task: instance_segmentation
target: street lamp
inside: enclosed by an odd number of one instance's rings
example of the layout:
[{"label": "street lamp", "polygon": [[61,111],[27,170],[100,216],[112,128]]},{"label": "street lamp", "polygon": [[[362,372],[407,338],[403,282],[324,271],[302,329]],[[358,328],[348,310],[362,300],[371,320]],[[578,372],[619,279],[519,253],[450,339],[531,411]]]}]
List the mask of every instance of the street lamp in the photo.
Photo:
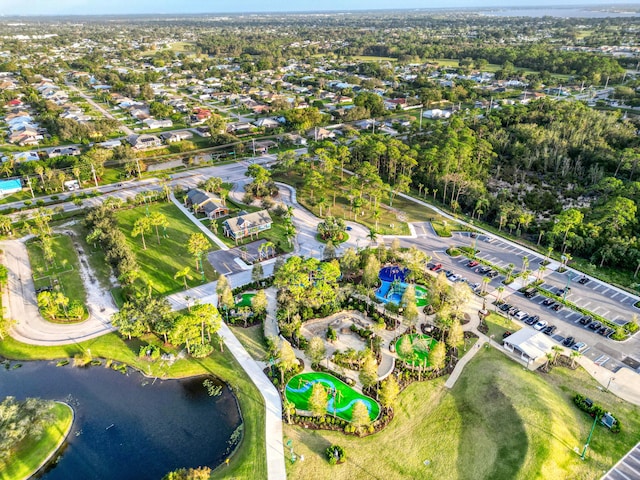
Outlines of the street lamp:
[{"label": "street lamp", "polygon": [[609,391],[610,384],[615,380],[615,377],[611,376],[608,381],[607,387],[606,387],[605,391]]},{"label": "street lamp", "polygon": [[589,434],[588,438],[581,455],[581,459],[584,460],[588,448],[595,428],[597,421],[599,418],[597,414],[596,413],[592,427]]}]

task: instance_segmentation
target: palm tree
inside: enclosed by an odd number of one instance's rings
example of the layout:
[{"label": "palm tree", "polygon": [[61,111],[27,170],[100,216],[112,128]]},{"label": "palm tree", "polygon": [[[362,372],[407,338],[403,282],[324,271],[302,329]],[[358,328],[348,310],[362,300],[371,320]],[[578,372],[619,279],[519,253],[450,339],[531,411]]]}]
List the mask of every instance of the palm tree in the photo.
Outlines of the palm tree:
[{"label": "palm tree", "polygon": [[366,237],[370,239],[372,245],[375,245],[375,243],[377,239],[378,234],[376,230],[374,229],[370,229],[369,233]]},{"label": "palm tree", "polygon": [[324,197],[320,197],[317,202],[317,206],[319,207],[319,216],[322,217],[322,212],[323,208],[328,206],[328,204],[327,199],[323,196]]},{"label": "palm tree", "polygon": [[526,255],[522,257],[522,269],[523,275],[527,269],[529,265],[529,261],[528,256],[526,256]]},{"label": "palm tree", "polygon": [[509,263],[507,267],[507,277],[505,283],[510,283],[512,278],[512,274],[515,267],[516,266],[512,263]]},{"label": "palm tree", "polygon": [[557,361],[558,354],[563,351],[562,347],[558,346],[559,345],[555,345],[552,347],[553,353],[553,365],[556,365]]},{"label": "palm tree", "polygon": [[538,270],[538,281],[540,281],[544,272],[546,271],[547,267],[544,265],[540,265],[539,269]]},{"label": "palm tree", "polygon": [[491,279],[490,278],[485,276],[485,277],[482,278],[482,294],[486,294],[486,289],[487,285],[491,282]]},{"label": "palm tree", "polygon": [[158,227],[163,226],[161,227],[166,228],[169,224],[167,217],[163,213],[159,212],[154,212],[149,218],[149,223],[155,227],[157,238],[158,245],[160,244],[159,231]]},{"label": "palm tree", "polygon": [[217,220],[216,219],[212,219],[210,225],[210,230],[216,234],[218,233],[218,231],[219,225]]},{"label": "palm tree", "polygon": [[375,229],[378,230],[378,223],[381,216],[381,212],[379,208],[376,208],[373,212],[373,214],[372,215],[375,221]]},{"label": "palm tree", "polygon": [[180,270],[174,275],[174,279],[177,279],[182,278],[184,282],[185,290],[188,288],[187,281],[191,279],[190,272],[190,266],[186,266],[184,269]]},{"label": "palm tree", "polygon": [[497,302],[500,303],[502,299],[502,296],[505,290],[505,287],[501,285],[497,288],[498,294],[497,298]]},{"label": "palm tree", "polygon": [[575,363],[576,359],[580,357],[582,354],[579,352],[575,350],[572,350],[570,355],[571,361],[571,367],[574,368],[575,368]]},{"label": "palm tree", "polygon": [[148,233],[151,228],[151,223],[149,217],[144,216],[138,219],[134,224],[131,234],[134,237],[141,235],[143,245],[143,249],[146,250],[146,243],[144,235],[146,233]]},{"label": "palm tree", "polygon": [[263,245],[268,258],[271,254],[275,255],[276,249],[276,247],[274,243],[270,241],[266,241]]}]

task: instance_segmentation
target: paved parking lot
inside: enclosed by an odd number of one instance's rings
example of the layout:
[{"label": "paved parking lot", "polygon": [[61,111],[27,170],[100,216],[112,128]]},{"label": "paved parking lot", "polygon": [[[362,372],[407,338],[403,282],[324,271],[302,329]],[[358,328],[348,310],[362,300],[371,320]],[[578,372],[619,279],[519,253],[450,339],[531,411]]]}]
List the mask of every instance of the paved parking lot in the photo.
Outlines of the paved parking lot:
[{"label": "paved parking lot", "polygon": [[[502,283],[504,275],[497,275],[487,286],[487,303],[493,302],[499,294],[506,302],[557,327],[552,338],[560,344],[569,335],[589,346],[582,355],[614,372],[624,364],[640,371],[640,341],[635,338],[623,343],[613,341],[583,326],[579,322],[583,315],[566,307],[556,312],[542,304],[546,297],[539,295],[531,299]],[[413,223],[417,236],[414,240],[406,238],[401,241],[403,246],[415,246],[432,256],[432,263],[441,263],[443,270],[450,270],[468,280],[470,284],[482,284],[483,275],[466,266],[470,258],[462,257],[452,258],[444,252],[451,246],[467,246],[478,250],[477,257],[504,269],[510,264],[514,264],[514,274],[522,270],[522,256],[527,256],[532,274],[536,278],[538,268],[544,257],[502,240],[480,235],[473,238],[469,232],[455,232],[452,238],[441,238],[437,236],[428,222]],[[623,291],[593,279],[584,284],[577,283],[583,275],[570,269],[563,273],[556,272],[559,263],[551,262],[543,273],[544,287],[554,293],[570,285],[566,299],[579,306],[620,324],[630,320],[633,314],[640,311],[634,304],[637,299]],[[505,287],[503,293],[497,292],[500,285]]]},{"label": "paved parking lot", "polygon": [[629,452],[606,474],[602,478],[602,480],[632,480],[640,478],[640,442]]}]

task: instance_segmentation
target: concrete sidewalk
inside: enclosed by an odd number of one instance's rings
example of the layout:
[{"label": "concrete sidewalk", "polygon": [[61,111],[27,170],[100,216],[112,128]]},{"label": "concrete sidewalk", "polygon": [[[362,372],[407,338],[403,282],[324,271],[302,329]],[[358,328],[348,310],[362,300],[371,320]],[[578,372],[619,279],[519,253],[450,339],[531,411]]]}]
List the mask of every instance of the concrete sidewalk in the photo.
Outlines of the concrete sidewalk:
[{"label": "concrete sidewalk", "polygon": [[171,193],[170,196],[171,201],[210,239],[219,246],[221,250],[229,250],[229,247],[227,246],[215,235],[206,227],[183,205],[176,199],[173,193]]}]

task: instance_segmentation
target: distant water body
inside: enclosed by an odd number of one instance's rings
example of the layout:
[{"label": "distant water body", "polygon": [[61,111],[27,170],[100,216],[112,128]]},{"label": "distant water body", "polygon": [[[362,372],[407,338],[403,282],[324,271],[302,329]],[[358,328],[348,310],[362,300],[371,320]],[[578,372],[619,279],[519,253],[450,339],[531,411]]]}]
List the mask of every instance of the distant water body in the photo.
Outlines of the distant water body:
[{"label": "distant water body", "polygon": [[600,18],[623,17],[636,17],[640,16],[640,8],[634,5],[627,8],[623,7],[615,9],[607,9],[604,7],[571,7],[563,8],[559,7],[523,8],[508,8],[484,9],[477,12],[481,15],[503,17],[546,17],[544,16],[563,18]]}]

